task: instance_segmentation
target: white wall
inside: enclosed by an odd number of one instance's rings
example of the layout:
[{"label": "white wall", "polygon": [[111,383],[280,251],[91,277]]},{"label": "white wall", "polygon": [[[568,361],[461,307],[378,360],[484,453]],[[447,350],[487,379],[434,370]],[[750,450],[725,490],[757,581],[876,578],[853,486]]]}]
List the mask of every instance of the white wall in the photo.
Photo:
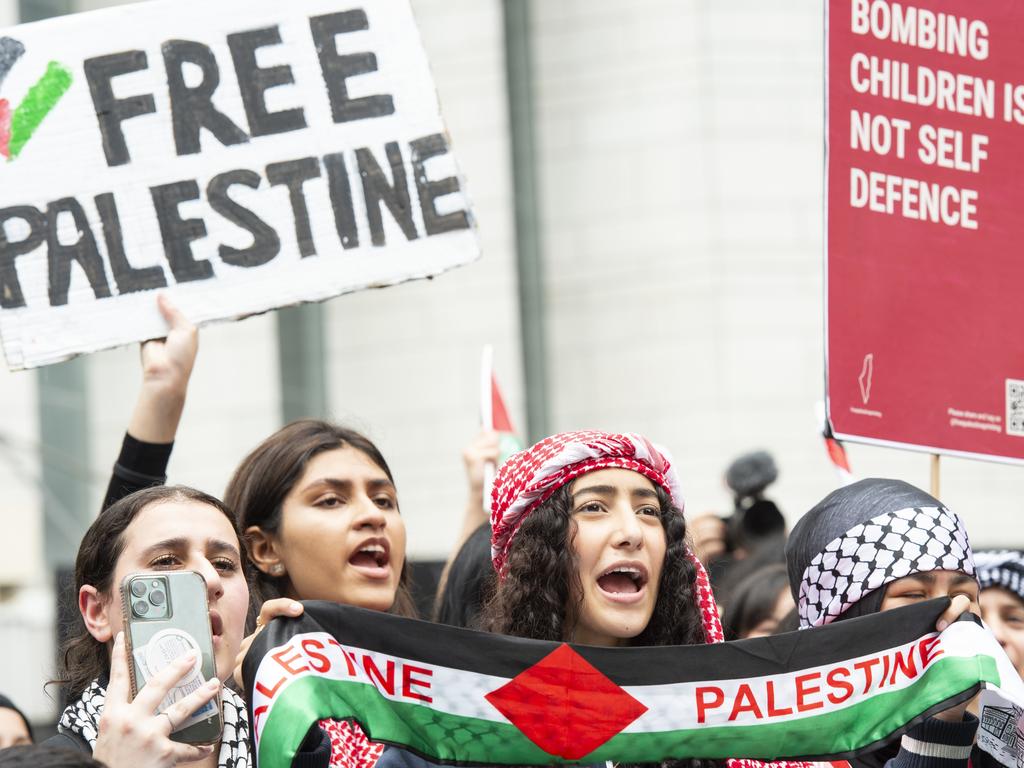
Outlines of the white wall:
[{"label": "white wall", "polygon": [[[201,329],[200,348],[189,391],[189,396],[168,471],[169,482],[192,485],[219,496],[236,464],[253,446],[279,426],[278,383],[276,337],[272,313],[229,324],[217,323]],[[134,404],[140,378],[139,352],[137,346],[94,354],[89,367],[90,407],[94,488],[93,493],[98,508]]]},{"label": "white wall", "polygon": [[40,469],[38,458],[39,432],[36,414],[36,375],[32,373],[10,373],[0,364],[0,486],[2,490],[0,512],[5,539],[9,542],[17,542],[17,546],[9,546],[0,560],[0,585],[35,582],[43,577],[41,499],[39,479]]},{"label": "white wall", "polygon": [[17,0],[0,0],[0,28],[16,24],[18,15],[18,9]]}]

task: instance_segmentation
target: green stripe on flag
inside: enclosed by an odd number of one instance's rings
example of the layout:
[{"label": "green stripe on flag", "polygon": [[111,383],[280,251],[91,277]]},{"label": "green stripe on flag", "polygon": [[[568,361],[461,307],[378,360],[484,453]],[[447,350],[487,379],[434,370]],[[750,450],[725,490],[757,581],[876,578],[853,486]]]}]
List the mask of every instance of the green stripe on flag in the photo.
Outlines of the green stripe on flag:
[{"label": "green stripe on flag", "polygon": [[885,739],[933,707],[954,697],[982,681],[998,685],[999,676],[992,657],[948,658],[936,661],[919,681],[901,690],[879,693],[855,705],[810,717],[761,725],[722,727],[705,727],[691,730],[644,734],[622,733],[580,762],[592,763],[608,760],[617,761],[658,762],[673,751],[670,747],[683,743],[699,745],[700,757],[711,758],[747,757],[769,760],[783,758],[836,756],[855,751]]},{"label": "green stripe on flag", "polygon": [[[971,658],[947,657],[936,660],[920,680],[902,689],[879,693],[858,704],[812,716],[759,725],[705,727],[654,733],[621,733],[577,763],[592,763],[604,761],[637,763],[658,762],[667,757],[698,756],[708,758],[745,757],[767,759],[782,757],[832,756],[857,750],[887,738],[923,713],[984,681],[998,686],[999,675],[992,657],[979,656]],[[465,762],[512,765],[542,765],[567,762],[542,751],[511,724],[448,714],[423,705],[386,700],[372,685],[308,676],[297,679],[281,691],[262,729],[258,755],[260,768],[288,768],[310,724],[326,717],[358,719],[372,739],[403,746],[438,762]],[[643,690],[633,689],[641,698]]]},{"label": "green stripe on flag", "polygon": [[[288,768],[310,724],[324,718],[357,719],[374,739],[408,747],[414,751],[441,761],[474,761],[525,765],[552,763],[553,758],[531,742],[512,724],[449,714],[421,705],[387,700],[372,685],[334,680],[317,676],[306,676],[291,683],[281,694],[270,713],[259,740],[258,761],[259,768]],[[500,755],[501,759],[491,759],[491,755]],[[470,753],[480,757],[466,757]]]},{"label": "green stripe on flag", "polygon": [[48,114],[72,84],[72,75],[69,69],[57,62],[51,61],[41,79],[30,88],[24,99],[15,110],[11,119],[11,133],[9,147],[10,160],[16,158]]}]

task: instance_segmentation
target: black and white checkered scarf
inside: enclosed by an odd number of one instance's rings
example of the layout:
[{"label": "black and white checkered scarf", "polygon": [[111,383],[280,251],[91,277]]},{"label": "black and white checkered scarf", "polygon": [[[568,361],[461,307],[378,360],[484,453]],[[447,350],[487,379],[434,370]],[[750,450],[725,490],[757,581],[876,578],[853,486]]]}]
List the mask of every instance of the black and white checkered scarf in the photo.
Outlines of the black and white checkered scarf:
[{"label": "black and white checkered scarf", "polygon": [[981,589],[985,589],[993,586],[1005,588],[1024,600],[1024,552],[1017,550],[985,550],[974,553],[976,573]]},{"label": "black and white checkered scarf", "polygon": [[927,493],[902,481],[881,479],[866,479],[837,490],[809,511],[794,528],[786,549],[790,583],[802,628],[819,626],[830,623],[857,606],[858,602],[874,594],[880,604],[881,588],[893,581],[915,573],[937,570],[961,571],[973,576],[975,570],[967,534],[960,518]]},{"label": "black and white checkered scarf", "polygon": [[[218,757],[217,768],[249,768],[253,763],[250,753],[249,728],[244,702],[239,695],[225,687],[221,691],[224,724]],[[97,679],[85,690],[80,698],[65,708],[58,723],[58,732],[74,734],[89,744],[90,750],[94,750],[98,734],[98,726],[105,699],[105,688]]]}]

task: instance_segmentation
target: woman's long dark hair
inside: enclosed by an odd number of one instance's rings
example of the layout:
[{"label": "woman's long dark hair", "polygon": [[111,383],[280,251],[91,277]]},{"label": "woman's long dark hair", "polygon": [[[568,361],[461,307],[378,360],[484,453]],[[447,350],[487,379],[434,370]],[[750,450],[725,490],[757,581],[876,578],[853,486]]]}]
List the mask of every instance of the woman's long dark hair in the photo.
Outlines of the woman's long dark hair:
[{"label": "woman's long dark hair", "polygon": [[[237,467],[225,491],[225,502],[236,511],[241,531],[256,526],[268,533],[276,533],[281,527],[284,500],[305,471],[310,460],[320,453],[349,446],[361,452],[384,472],[388,479],[394,483],[392,474],[382,454],[368,438],[356,431],[322,421],[309,419],[295,421],[280,429],[257,446]],[[284,596],[287,577],[275,577],[254,567],[250,570],[252,617],[258,614],[261,604],[267,600]],[[409,568],[406,560],[403,564],[394,604],[389,612],[414,618],[416,610],[408,589]]]},{"label": "woman's long dark hair", "polygon": [[478,628],[482,609],[492,591],[496,578],[491,564],[490,527],[485,522],[471,534],[453,559],[443,588],[436,597],[433,622],[464,628]]},{"label": "woman's long dark hair", "polygon": [[[582,589],[578,573],[578,560],[572,542],[575,531],[568,483],[530,514],[517,533],[508,558],[506,570],[485,610],[484,626],[491,631],[514,636],[559,641],[569,638],[579,612]],[[646,628],[628,643],[633,646],[702,644],[705,640],[701,615],[695,597],[696,569],[687,556],[685,523],[682,513],[672,505],[667,492],[657,485],[661,521],[666,537],[666,550],[654,612]]]},{"label": "woman's long dark hair", "polygon": [[755,570],[737,584],[725,608],[723,619],[723,630],[726,641],[730,641],[744,638],[763,621],[772,618],[777,603],[783,590],[788,591],[789,586],[786,563],[774,563]]},{"label": "woman's long dark hair", "polygon": [[[119,586],[112,583],[118,561],[126,546],[125,531],[138,515],[150,505],[176,501],[196,502],[210,506],[224,514],[238,536],[238,530],[234,516],[223,502],[201,491],[185,486],[157,486],[135,492],[121,499],[102,512],[85,533],[76,558],[74,594],[76,598],[83,585],[91,585],[100,593],[114,599],[113,592]],[[106,644],[99,642],[87,630],[81,616],[76,608],[74,625],[68,634],[70,638],[62,647],[59,659],[57,678],[49,682],[58,684],[68,701],[76,700],[93,680],[109,673],[109,657]],[[244,549],[240,548],[244,567],[245,563]]]}]

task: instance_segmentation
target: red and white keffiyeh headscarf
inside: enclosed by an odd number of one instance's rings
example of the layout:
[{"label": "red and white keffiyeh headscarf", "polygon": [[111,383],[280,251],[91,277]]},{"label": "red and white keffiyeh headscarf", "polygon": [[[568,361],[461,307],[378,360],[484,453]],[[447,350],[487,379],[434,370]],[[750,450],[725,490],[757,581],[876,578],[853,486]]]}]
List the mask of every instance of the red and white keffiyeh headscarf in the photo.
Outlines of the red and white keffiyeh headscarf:
[{"label": "red and white keffiyeh headscarf", "polygon": [[[675,507],[682,511],[684,506],[680,483],[669,454],[635,433],[619,434],[590,430],[562,433],[548,437],[530,448],[513,455],[498,471],[492,490],[491,517],[492,541],[492,561],[499,576],[503,575],[514,537],[529,514],[566,484],[583,475],[600,469],[617,468],[629,469],[646,477],[666,491]],[[695,591],[707,643],[722,642],[724,638],[716,604],[706,572],[698,560],[687,547],[687,555],[696,570]]]}]

